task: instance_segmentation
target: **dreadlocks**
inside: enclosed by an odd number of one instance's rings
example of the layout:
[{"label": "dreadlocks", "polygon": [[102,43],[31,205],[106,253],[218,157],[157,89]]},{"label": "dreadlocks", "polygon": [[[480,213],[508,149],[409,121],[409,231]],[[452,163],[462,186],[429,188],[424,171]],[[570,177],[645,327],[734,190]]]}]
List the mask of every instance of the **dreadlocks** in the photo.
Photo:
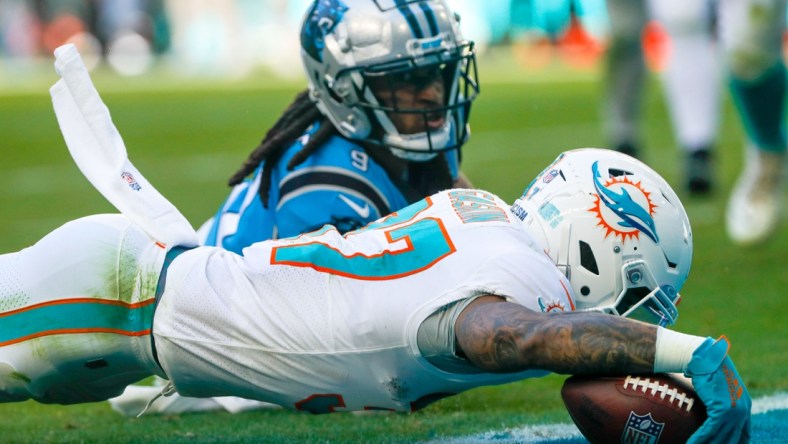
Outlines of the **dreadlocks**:
[{"label": "dreadlocks", "polygon": [[[265,208],[268,204],[272,171],[284,152],[313,124],[317,122],[320,126],[311,136],[301,150],[296,153],[287,164],[287,169],[291,170],[302,163],[331,137],[339,134],[327,117],[323,116],[309,97],[309,90],[304,90],[298,94],[294,100],[245,161],[241,167],[228,181],[230,187],[239,184],[264,161],[258,193]],[[404,166],[401,159],[397,159],[390,151],[369,146],[362,142],[361,144],[369,155],[381,165],[409,202],[413,202],[425,196],[452,186],[452,180],[446,160],[443,155],[426,162],[406,162]]]},{"label": "dreadlocks", "polygon": [[315,105],[310,99],[308,90],[304,90],[297,95],[295,99],[265,136],[261,142],[252,152],[237,172],[229,179],[228,184],[233,186],[238,184],[258,167],[261,162],[265,161],[262,174],[259,192],[263,205],[267,207],[272,171],[274,166],[286,149],[290,146],[313,124],[318,120],[320,126],[300,151],[288,163],[287,168],[291,170],[302,162],[322,145],[328,138],[337,133],[335,128],[319,111]]}]

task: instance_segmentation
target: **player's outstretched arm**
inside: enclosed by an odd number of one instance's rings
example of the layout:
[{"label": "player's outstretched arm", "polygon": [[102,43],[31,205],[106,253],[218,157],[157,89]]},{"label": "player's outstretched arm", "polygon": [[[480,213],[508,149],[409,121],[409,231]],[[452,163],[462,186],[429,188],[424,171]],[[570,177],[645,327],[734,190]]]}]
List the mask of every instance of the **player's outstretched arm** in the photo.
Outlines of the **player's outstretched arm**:
[{"label": "player's outstretched arm", "polygon": [[518,304],[506,302],[497,297],[489,296],[478,299],[463,311],[456,322],[455,331],[459,346],[466,357],[482,369],[493,372],[511,372],[532,369],[542,369],[563,374],[606,374],[626,372],[635,373],[649,373],[653,371],[656,337],[656,326],[600,313],[580,312],[548,315],[530,310]]},{"label": "player's outstretched arm", "polygon": [[688,335],[613,315],[585,312],[546,314],[535,312],[517,304],[506,302],[496,296],[485,296],[470,304],[459,316],[454,327],[460,352],[482,369],[493,372],[511,372],[532,369],[542,369],[565,374],[604,374],[681,372],[690,377],[695,390],[707,409],[708,418],[690,439],[689,443],[743,443],[749,441],[751,400],[742,380],[728,354],[729,345],[726,338],[716,340]]}]

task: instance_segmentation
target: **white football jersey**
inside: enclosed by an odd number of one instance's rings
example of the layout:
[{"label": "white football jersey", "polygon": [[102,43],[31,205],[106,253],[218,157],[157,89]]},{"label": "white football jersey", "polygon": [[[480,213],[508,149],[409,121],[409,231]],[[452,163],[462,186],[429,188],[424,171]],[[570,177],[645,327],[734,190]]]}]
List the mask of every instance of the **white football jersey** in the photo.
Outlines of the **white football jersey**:
[{"label": "white football jersey", "polygon": [[179,255],[169,267],[164,291],[155,313],[153,331],[159,361],[180,395],[201,397],[228,395],[261,400],[315,413],[372,409],[413,411],[437,399],[482,385],[496,384],[547,374],[541,370],[511,374],[462,374],[446,372],[430,364],[420,353],[416,339],[419,326],[429,315],[453,302],[483,294],[499,295],[537,311],[574,310],[573,297],[567,280],[525,230],[521,222],[497,196],[478,190],[452,190],[442,192],[343,236],[331,226],[293,238],[258,243],[245,249],[243,257],[218,248],[198,248]]}]

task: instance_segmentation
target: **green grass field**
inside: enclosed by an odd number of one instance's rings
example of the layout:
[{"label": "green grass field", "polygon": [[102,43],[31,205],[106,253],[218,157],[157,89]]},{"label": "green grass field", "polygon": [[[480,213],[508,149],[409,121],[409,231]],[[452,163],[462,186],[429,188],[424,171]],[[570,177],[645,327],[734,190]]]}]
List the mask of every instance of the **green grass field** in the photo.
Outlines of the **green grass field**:
[{"label": "green grass field", "polygon": [[[318,416],[282,411],[263,411],[240,414],[214,413],[126,418],[112,412],[106,402],[64,407],[26,403],[0,405],[0,442],[136,442],[143,443],[174,442],[414,442],[550,422],[569,422],[558,393],[563,377],[553,377],[475,390],[437,403],[415,414],[354,415],[340,414]],[[261,87],[264,76],[238,83],[206,82],[189,84],[156,78],[121,80],[99,72],[95,81],[126,143],[133,163],[197,226],[216,210],[228,191],[226,181],[297,92],[299,83]],[[784,289],[788,287],[788,221],[766,246],[744,249],[733,246],[725,236],[723,221],[727,194],[741,166],[742,131],[732,107],[726,99],[719,146],[719,189],[710,199],[683,198],[693,226],[695,249],[693,268],[685,288],[678,329],[700,335],[726,334],[733,343],[731,354],[754,397],[788,390],[788,330],[783,319],[788,307]],[[501,75],[506,62],[482,59],[481,68],[482,93],[472,112],[473,137],[464,151],[464,170],[476,185],[512,201],[541,169],[564,149],[604,145],[599,118],[600,86],[594,73],[575,74],[556,69],[546,73]],[[0,251],[13,251],[27,246],[66,221],[88,214],[115,211],[81,175],[69,156],[58,129],[47,91],[57,76],[38,73],[34,86],[19,81],[0,89]],[[682,166],[657,83],[653,81],[646,96],[643,119],[646,147],[645,160],[668,179],[682,196]]]}]

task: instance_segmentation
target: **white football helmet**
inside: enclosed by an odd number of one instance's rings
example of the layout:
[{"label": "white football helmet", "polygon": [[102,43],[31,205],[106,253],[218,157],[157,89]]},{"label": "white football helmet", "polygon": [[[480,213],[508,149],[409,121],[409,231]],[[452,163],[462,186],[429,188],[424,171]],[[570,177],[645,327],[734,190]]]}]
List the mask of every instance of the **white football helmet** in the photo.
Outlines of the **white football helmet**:
[{"label": "white football helmet", "polygon": [[676,305],[680,298],[679,292],[689,273],[693,249],[691,227],[686,213],[677,195],[661,176],[645,164],[627,155],[610,150],[588,148],[569,151],[562,154],[530,184],[523,194],[512,206],[513,213],[523,220],[531,233],[568,278],[575,294],[576,308],[580,310],[592,310],[629,317],[660,325],[673,325],[678,315]]},{"label": "white football helmet", "polygon": [[[429,160],[439,151],[458,148],[465,142],[469,134],[467,123],[471,104],[479,92],[473,43],[462,38],[459,28],[459,19],[449,8],[445,0],[316,0],[304,17],[301,30],[301,56],[308,80],[311,97],[319,109],[345,137],[388,147],[396,154],[409,160]],[[432,105],[427,109],[404,108],[395,104],[384,105],[378,100],[368,82],[375,79],[391,88],[402,83],[426,85],[440,77],[444,80],[444,104],[439,107]],[[416,134],[401,134],[389,117],[395,113],[415,115],[422,119],[427,130]],[[437,118],[444,118],[439,128],[434,122]]]}]

